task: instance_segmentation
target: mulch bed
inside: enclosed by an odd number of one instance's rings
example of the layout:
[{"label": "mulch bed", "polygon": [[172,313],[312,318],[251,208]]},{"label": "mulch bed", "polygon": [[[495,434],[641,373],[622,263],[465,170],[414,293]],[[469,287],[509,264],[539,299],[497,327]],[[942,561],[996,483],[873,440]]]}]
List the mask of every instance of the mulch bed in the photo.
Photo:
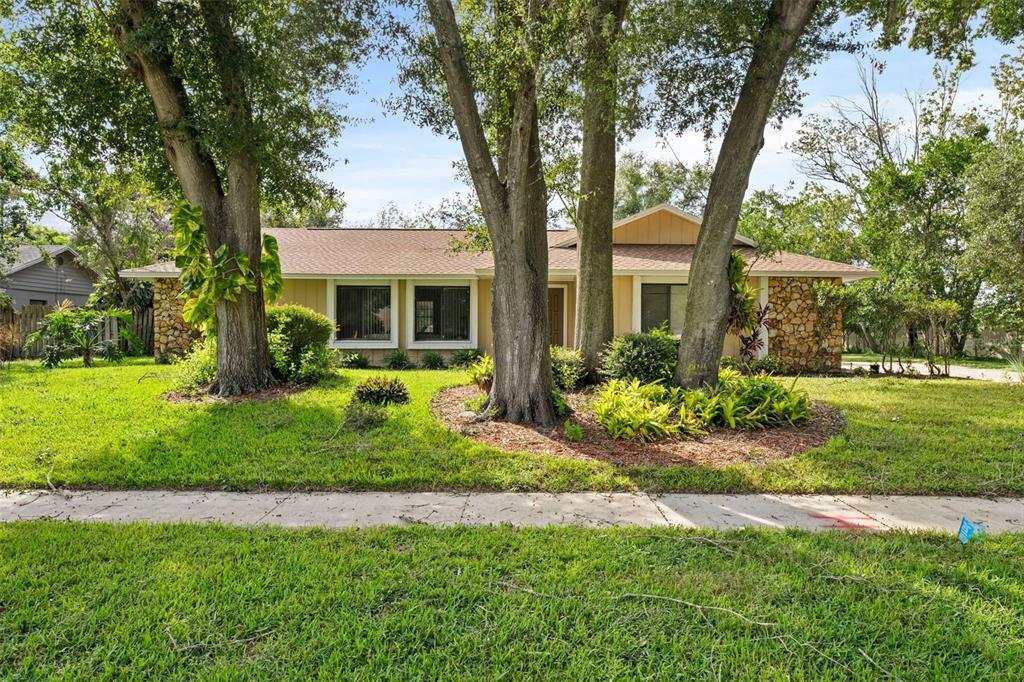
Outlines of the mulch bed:
[{"label": "mulch bed", "polygon": [[562,425],[549,429],[524,426],[495,420],[478,421],[465,407],[466,401],[483,395],[477,387],[471,385],[451,388],[437,393],[432,402],[432,411],[449,429],[480,442],[508,451],[521,451],[603,461],[619,466],[682,465],[719,467],[741,462],[761,464],[794,456],[822,445],[845,428],[845,419],[839,409],[822,403],[813,403],[813,420],[803,425],[751,430],[719,429],[702,438],[680,437],[645,443],[612,439],[594,419],[589,404],[593,396],[592,391],[578,391],[564,394],[572,412],[571,421],[581,427],[584,434],[581,442],[575,443],[565,439]]}]

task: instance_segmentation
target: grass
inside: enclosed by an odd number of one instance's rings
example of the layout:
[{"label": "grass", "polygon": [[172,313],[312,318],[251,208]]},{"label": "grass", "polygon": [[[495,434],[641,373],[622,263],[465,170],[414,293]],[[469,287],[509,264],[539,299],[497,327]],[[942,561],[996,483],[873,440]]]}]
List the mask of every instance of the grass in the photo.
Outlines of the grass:
[{"label": "grass", "polygon": [[[952,358],[950,361],[951,365],[987,369],[1005,369],[1010,365],[1005,359],[997,358],[983,358],[967,356]],[[842,362],[879,362],[881,359],[881,355],[876,353],[847,353],[842,356]],[[913,358],[915,362],[921,363],[925,362],[925,358],[921,357]]]},{"label": "grass", "polygon": [[[837,404],[847,416],[845,433],[810,453],[762,466],[621,468],[602,462],[498,451],[449,432],[429,414],[430,397],[441,388],[464,381],[463,373],[451,371],[382,372],[378,370],[346,370],[327,384],[279,400],[233,404],[170,404],[161,397],[170,388],[175,368],[137,361],[114,367],[42,369],[36,364],[18,363],[0,373],[0,487],[58,486],[124,488],[322,489],[377,490],[628,490],[726,492],[762,491],[785,492],[1024,494],[1024,391],[1018,386],[981,382],[862,378],[805,378],[798,382],[815,399]],[[380,373],[400,376],[410,387],[411,403],[391,408],[385,425],[362,433],[338,430],[341,410],[358,380]]]},{"label": "grass", "polygon": [[0,661],[7,679],[116,677],[125,671],[158,679],[330,678],[343,674],[349,679],[706,679],[1020,679],[1024,674],[1024,535],[993,536],[966,548],[949,536],[894,534],[868,535],[757,531],[724,534],[674,530],[657,531],[481,528],[335,531],[37,522],[0,526]]}]

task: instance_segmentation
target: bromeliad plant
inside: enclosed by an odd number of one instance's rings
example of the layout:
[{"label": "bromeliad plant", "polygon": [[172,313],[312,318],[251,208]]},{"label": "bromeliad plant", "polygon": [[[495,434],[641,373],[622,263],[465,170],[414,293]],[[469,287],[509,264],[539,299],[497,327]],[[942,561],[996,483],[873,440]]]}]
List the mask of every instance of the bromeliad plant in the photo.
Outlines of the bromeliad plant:
[{"label": "bromeliad plant", "polygon": [[[212,330],[216,322],[216,303],[221,300],[234,301],[243,290],[256,291],[257,276],[249,257],[240,252],[234,252],[226,245],[221,245],[210,258],[206,246],[206,231],[199,208],[185,201],[180,201],[172,212],[172,224],[175,241],[175,265],[181,270],[182,298],[186,300],[183,310],[183,318],[197,328]],[[278,299],[283,287],[277,240],[272,236],[263,234],[261,259],[258,265],[266,303],[270,304]]]},{"label": "bromeliad plant", "polygon": [[95,356],[100,356],[111,362],[118,362],[123,356],[117,340],[103,341],[106,319],[113,318],[119,322],[119,336],[135,348],[139,347],[140,341],[127,327],[132,323],[132,316],[129,311],[120,309],[104,310],[74,307],[66,301],[44,317],[40,327],[25,339],[26,348],[40,341],[45,344],[41,361],[45,367],[58,367],[63,360],[80,355],[86,367],[93,367]]},{"label": "bromeliad plant", "polygon": [[596,420],[603,426],[612,438],[646,441],[650,441],[677,435],[701,435],[705,433],[700,422],[683,402],[683,391],[677,387],[667,387],[659,383],[642,384],[639,380],[609,380],[598,393],[593,403],[593,409]]},{"label": "bromeliad plant", "polygon": [[806,422],[811,416],[810,402],[806,395],[767,376],[744,376],[735,370],[724,369],[720,371],[718,387],[715,391],[699,390],[684,391],[676,387],[667,387],[659,383],[644,384],[638,381],[613,380],[606,383],[593,402],[594,417],[613,438],[647,441],[679,435],[703,435],[709,427],[717,426],[735,429],[745,429]]}]

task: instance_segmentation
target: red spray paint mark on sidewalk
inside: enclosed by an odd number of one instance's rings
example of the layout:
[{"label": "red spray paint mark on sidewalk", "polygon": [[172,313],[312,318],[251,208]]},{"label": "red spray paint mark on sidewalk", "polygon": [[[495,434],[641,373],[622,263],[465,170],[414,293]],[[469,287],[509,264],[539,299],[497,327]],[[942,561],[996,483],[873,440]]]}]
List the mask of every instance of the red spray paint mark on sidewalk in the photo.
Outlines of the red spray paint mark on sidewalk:
[{"label": "red spray paint mark on sidewalk", "polygon": [[874,519],[868,516],[861,516],[841,514],[827,514],[818,513],[810,515],[812,518],[828,520],[834,522],[830,525],[824,525],[821,527],[828,528],[863,530],[882,530],[882,526]]}]

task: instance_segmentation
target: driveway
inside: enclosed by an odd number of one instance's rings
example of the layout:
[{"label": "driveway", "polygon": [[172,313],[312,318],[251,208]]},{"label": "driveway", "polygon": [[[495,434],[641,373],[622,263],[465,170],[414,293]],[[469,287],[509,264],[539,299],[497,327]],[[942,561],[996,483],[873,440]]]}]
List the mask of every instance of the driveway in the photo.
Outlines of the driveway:
[{"label": "driveway", "polygon": [[[1006,369],[979,368],[956,365],[950,365],[950,377],[959,378],[1014,383],[1018,382],[1018,378]],[[851,369],[857,367],[868,369],[872,363],[866,362],[843,362],[842,367]],[[916,362],[910,365],[920,373],[927,376],[928,372],[927,364]]]}]

